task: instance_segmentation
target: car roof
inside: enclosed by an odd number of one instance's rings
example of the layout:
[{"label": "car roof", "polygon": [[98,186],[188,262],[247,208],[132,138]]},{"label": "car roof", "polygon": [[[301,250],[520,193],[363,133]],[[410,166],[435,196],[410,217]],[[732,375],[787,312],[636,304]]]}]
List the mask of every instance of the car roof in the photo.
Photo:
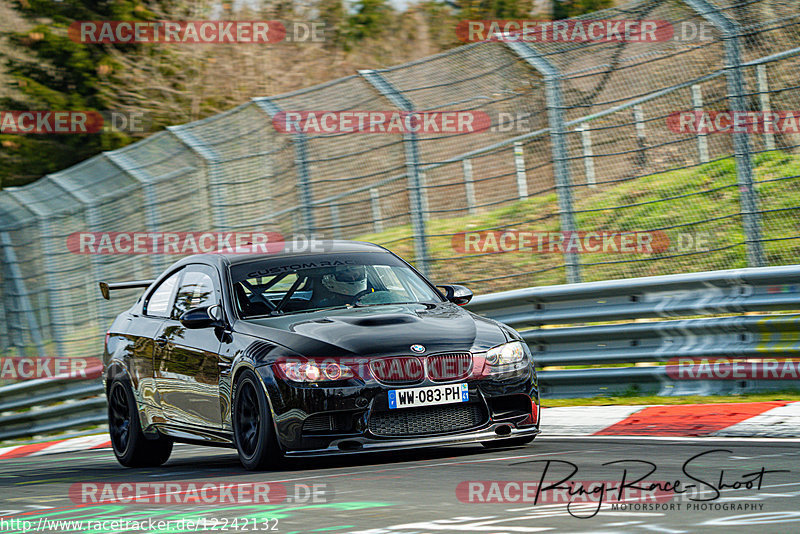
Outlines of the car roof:
[{"label": "car roof", "polygon": [[[312,250],[254,254],[203,254],[193,255],[182,259],[179,264],[194,263],[200,261],[204,263],[235,265],[260,259],[272,259],[284,257],[288,258],[301,256],[338,253],[378,252],[389,253],[387,249],[373,243],[344,240],[319,240],[323,251]],[[302,247],[302,241],[298,241],[298,248]]]}]

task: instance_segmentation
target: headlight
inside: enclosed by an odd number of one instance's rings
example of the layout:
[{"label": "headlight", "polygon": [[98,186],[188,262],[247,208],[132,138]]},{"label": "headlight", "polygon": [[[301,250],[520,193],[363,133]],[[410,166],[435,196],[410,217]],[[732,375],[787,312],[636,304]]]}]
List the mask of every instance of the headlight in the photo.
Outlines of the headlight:
[{"label": "headlight", "polygon": [[486,362],[492,366],[501,366],[513,364],[523,361],[525,358],[525,351],[521,342],[513,341],[490,349],[486,354]]},{"label": "headlight", "polygon": [[285,361],[280,361],[275,364],[281,375],[287,380],[295,382],[315,382],[338,381],[350,379],[355,377],[354,371],[349,367],[341,363],[330,361],[300,360],[287,360]]}]

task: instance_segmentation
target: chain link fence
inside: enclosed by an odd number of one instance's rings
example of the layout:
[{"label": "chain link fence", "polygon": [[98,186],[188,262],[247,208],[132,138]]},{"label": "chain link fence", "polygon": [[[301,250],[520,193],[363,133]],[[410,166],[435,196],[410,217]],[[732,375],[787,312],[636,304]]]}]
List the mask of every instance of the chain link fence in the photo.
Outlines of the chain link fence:
[{"label": "chain link fence", "polygon": [[[0,242],[3,258],[0,316],[0,349],[28,355],[84,355],[96,353],[105,328],[136,294],[132,291],[106,302],[98,297],[97,280],[148,279],[178,258],[170,255],[76,254],[67,247],[68,238],[78,232],[268,231],[374,241],[400,253],[437,282],[464,283],[478,292],[563,283],[755,266],[792,264],[800,251],[800,130],[790,111],[800,110],[800,12],[796,1],[639,1],[574,19],[571,24],[599,21],[653,21],[671,37],[653,40],[541,41],[502,39],[473,43],[405,65],[369,71],[285,95],[257,98],[226,113],[165,130],[131,146],[104,154],[27,186],[0,191]],[[382,134],[280,132],[273,120],[283,112],[300,110],[338,111],[482,112],[492,119],[491,128],[480,132]],[[679,112],[726,112],[782,112],[781,128],[760,132],[718,133],[680,128]],[[517,235],[531,231],[541,246],[525,251],[488,246],[487,235]],[[619,251],[620,238],[642,234],[658,237],[659,247]],[[567,247],[571,236],[616,235],[605,247]],[[482,235],[473,249],[464,245],[464,232]]]}]

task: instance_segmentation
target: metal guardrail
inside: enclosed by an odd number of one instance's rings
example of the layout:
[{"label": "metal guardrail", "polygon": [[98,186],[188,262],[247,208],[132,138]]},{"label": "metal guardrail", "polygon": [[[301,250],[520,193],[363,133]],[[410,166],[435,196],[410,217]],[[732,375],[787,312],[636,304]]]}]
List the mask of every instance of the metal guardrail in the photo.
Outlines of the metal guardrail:
[{"label": "metal guardrail", "polygon": [[[544,397],[569,397],[624,393],[634,388],[637,392],[666,395],[697,394],[703,395],[800,388],[800,381],[774,380],[673,380],[662,363],[675,358],[752,358],[800,356],[800,314],[774,313],[800,310],[800,265],[697,273],[530,288],[477,296],[467,309],[518,328],[540,367],[539,378]],[[29,381],[0,387],[0,440],[41,434],[106,422],[105,401],[99,380],[84,381],[50,379]],[[551,367],[598,365],[628,364],[624,367],[557,369]]]},{"label": "metal guardrail", "polygon": [[101,424],[107,421],[106,402],[103,393],[103,388],[99,378],[88,380],[78,380],[66,378],[30,380],[0,387],[0,440],[4,440],[31,436]]},{"label": "metal guardrail", "polygon": [[[800,310],[800,265],[730,270],[541,287],[509,291],[476,297],[468,307],[472,311],[518,328],[531,349],[538,367],[546,368],[539,375],[544,397],[573,397],[632,392],[665,395],[697,394],[706,395],[800,388],[800,381],[774,380],[672,380],[662,363],[677,358],[755,358],[800,356],[800,315],[768,313]],[[627,367],[551,370],[547,367],[599,365],[627,364]]]}]

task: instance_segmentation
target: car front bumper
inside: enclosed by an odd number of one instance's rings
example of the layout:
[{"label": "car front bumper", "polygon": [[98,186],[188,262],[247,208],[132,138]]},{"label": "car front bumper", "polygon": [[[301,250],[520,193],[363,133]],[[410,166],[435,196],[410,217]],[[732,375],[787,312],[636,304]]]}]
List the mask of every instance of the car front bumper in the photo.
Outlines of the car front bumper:
[{"label": "car front bumper", "polygon": [[[284,380],[274,374],[270,366],[257,368],[269,401],[279,445],[286,456],[316,456],[396,450],[445,445],[454,445],[517,438],[535,437],[539,432],[540,404],[535,372],[531,369],[508,376],[488,376],[468,382],[470,403],[438,405],[431,409],[470,405],[480,410],[481,418],[468,426],[444,430],[432,428],[430,432],[388,435],[374,432],[370,422],[373,416],[393,416],[409,409],[388,409],[387,391],[398,388],[371,381],[340,387],[299,387]],[[345,427],[308,433],[306,423],[314,417],[331,417],[346,422]],[[505,406],[511,398],[513,407]],[[415,387],[435,384],[423,383]]]}]

